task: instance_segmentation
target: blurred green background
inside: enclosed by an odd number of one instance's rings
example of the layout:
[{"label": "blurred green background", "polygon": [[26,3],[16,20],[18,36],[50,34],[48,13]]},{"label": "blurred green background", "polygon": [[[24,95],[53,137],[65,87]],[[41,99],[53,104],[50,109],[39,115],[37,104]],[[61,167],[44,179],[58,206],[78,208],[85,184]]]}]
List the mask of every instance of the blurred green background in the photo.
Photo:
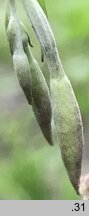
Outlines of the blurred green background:
[{"label": "blurred green background", "polygon": [[[76,194],[72,186],[71,185],[65,169],[60,155],[60,151],[58,146],[51,148],[46,141],[43,136],[37,123],[31,108],[28,104],[24,95],[18,83],[18,81],[13,69],[12,60],[10,54],[4,26],[5,14],[5,7],[6,9],[5,1],[0,0],[0,199],[29,199],[38,200],[61,199],[81,199]],[[89,125],[89,1],[87,0],[54,0],[45,0],[50,23],[56,39],[59,52],[63,65],[65,71],[70,79],[76,95],[80,108],[84,124],[85,144],[84,149],[82,173],[88,172],[89,164],[89,144],[88,146],[89,135],[88,131]],[[41,63],[40,56],[40,48],[38,42],[27,17],[20,0],[17,3],[18,13],[29,31],[33,46],[34,44],[33,52],[41,67],[46,78],[48,74],[48,72],[46,65]]]}]

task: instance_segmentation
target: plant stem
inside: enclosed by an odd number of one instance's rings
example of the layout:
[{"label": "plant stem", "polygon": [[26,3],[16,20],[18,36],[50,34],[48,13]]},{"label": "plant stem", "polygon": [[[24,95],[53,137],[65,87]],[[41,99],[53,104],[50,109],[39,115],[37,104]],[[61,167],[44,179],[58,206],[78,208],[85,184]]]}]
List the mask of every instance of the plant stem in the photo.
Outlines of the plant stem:
[{"label": "plant stem", "polygon": [[42,48],[43,46],[44,53],[46,57],[47,62],[49,70],[50,71],[51,69],[51,73],[53,77],[57,76],[61,78],[63,77],[64,73],[64,71],[59,57],[57,48],[55,39],[50,26],[45,14],[44,13],[38,2],[35,0],[21,0],[24,2],[28,15],[29,16],[33,27],[41,44]]}]

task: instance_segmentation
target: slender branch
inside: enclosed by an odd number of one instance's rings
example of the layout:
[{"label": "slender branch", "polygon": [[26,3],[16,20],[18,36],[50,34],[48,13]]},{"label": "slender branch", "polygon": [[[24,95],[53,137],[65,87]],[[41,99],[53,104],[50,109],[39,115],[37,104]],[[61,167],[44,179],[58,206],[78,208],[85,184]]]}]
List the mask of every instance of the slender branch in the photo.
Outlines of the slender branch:
[{"label": "slender branch", "polygon": [[38,0],[22,0],[24,3],[29,17],[31,21],[33,27],[44,51],[46,58],[49,70],[51,71],[52,76],[59,76],[61,78],[64,74],[63,68],[59,57],[57,48],[55,39],[50,26],[45,14],[44,13],[42,9],[37,1]]}]

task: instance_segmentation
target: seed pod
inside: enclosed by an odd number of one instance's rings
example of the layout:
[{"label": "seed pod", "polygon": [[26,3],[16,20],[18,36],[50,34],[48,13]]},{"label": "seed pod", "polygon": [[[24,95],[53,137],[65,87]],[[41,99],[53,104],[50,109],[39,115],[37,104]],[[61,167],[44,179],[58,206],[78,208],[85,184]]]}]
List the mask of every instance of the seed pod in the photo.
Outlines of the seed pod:
[{"label": "seed pod", "polygon": [[30,74],[29,63],[26,55],[23,48],[22,38],[20,26],[19,20],[16,13],[15,5],[15,1],[13,0],[9,0],[7,5],[6,22],[6,27],[7,37],[9,42],[10,50],[13,60],[14,68],[18,78],[19,82],[20,85],[23,90],[24,93],[27,99],[29,104],[31,104],[31,79]]},{"label": "seed pod", "polygon": [[[10,48],[13,59],[14,68],[17,74],[19,81],[20,84],[28,100],[29,104],[32,104],[32,106],[38,122],[45,137],[51,146],[52,145],[53,145],[52,139],[51,128],[51,107],[49,90],[47,84],[43,75],[37,63],[31,54],[29,50],[28,45],[29,43],[31,45],[28,34],[27,34],[26,30],[23,25],[19,23],[14,6],[14,10],[12,10],[11,6],[9,1],[9,10],[10,10],[8,18],[7,31],[7,35],[9,40]],[[29,64],[28,62],[29,59]],[[29,65],[30,62],[30,67]]]},{"label": "seed pod", "polygon": [[51,120],[52,114],[51,107],[50,96],[49,89],[47,85],[46,81],[41,71],[37,62],[34,58],[31,52],[29,45],[27,46],[26,47],[26,43],[24,43],[24,48],[26,55],[27,55],[30,67],[31,77],[32,86],[31,90],[32,94],[32,107],[37,120],[43,133],[45,137],[51,146],[52,145],[53,145],[52,135],[51,126]]},{"label": "seed pod", "polygon": [[78,194],[79,181],[81,173],[82,153],[83,141],[84,143],[83,136],[83,129],[82,122],[78,105],[76,100],[70,83],[68,79],[65,75],[61,80],[57,78],[58,79],[51,78],[50,81],[51,94],[52,108],[53,116],[57,135],[59,144],[60,146],[62,158],[63,160],[68,173],[71,181],[73,185],[77,192]]},{"label": "seed pod", "polygon": [[50,90],[51,94],[52,114],[55,126],[55,130],[57,135],[57,139],[60,146],[61,152],[62,157],[70,179],[74,187],[78,194],[79,180],[81,172],[82,152],[83,142],[84,144],[83,131],[83,127],[79,108],[71,85],[67,77],[64,72],[58,53],[54,36],[52,32],[51,28],[45,15],[43,11],[40,6],[36,0],[23,0],[29,17],[34,28],[37,36],[45,54],[46,59],[48,66],[50,74]]}]

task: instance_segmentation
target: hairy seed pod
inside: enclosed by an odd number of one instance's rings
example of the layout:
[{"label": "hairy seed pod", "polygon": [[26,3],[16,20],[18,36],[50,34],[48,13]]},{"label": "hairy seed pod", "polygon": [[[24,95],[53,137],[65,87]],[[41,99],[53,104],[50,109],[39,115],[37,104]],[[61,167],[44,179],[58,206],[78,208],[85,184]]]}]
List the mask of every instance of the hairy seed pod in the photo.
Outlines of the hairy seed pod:
[{"label": "hairy seed pod", "polygon": [[49,90],[45,79],[40,69],[38,64],[34,58],[29,50],[29,44],[32,46],[27,32],[22,23],[19,23],[19,21],[17,17],[15,9],[15,5],[10,5],[10,0],[9,3],[9,12],[7,17],[8,22],[6,25],[8,39],[9,41],[10,49],[13,59],[14,68],[16,73],[18,77],[19,82],[24,92],[26,97],[28,100],[29,104],[32,104],[33,110],[36,116],[37,120],[44,135],[50,145],[53,145],[51,130],[51,106]]},{"label": "hairy seed pod", "polygon": [[[52,145],[53,145],[52,135],[51,126],[51,119],[52,115],[51,106],[50,96],[49,89],[48,87],[45,79],[37,62],[34,58],[31,52],[29,45],[29,43],[27,47],[26,40],[24,44],[24,48],[26,55],[27,55],[30,67],[31,77],[32,86],[31,90],[32,94],[32,107],[37,120],[43,133],[45,137],[51,146]],[[23,30],[24,32],[24,29]]]},{"label": "hairy seed pod", "polygon": [[18,78],[19,82],[20,85],[23,90],[24,93],[27,99],[29,104],[31,104],[31,79],[30,74],[29,63],[26,55],[23,48],[22,36],[21,33],[19,20],[16,13],[15,5],[15,1],[13,0],[8,0],[7,8],[6,19],[6,27],[7,37],[9,42],[10,50],[13,60],[14,68]]},{"label": "hairy seed pod", "polygon": [[81,117],[78,105],[73,91],[70,83],[66,75],[60,80],[59,78],[55,79],[51,77],[50,82],[51,93],[52,107],[53,116],[57,135],[58,137],[58,141],[60,146],[62,158],[69,175],[71,181],[73,185],[77,192],[78,193],[79,180],[80,178],[81,173],[82,153],[83,141],[84,143],[83,136],[83,129]]},{"label": "hairy seed pod", "polygon": [[76,100],[72,87],[63,69],[58,53],[54,36],[52,32],[51,28],[45,15],[43,11],[40,6],[36,0],[23,0],[29,17],[33,26],[37,36],[45,54],[46,59],[48,66],[50,74],[50,88],[51,96],[52,110],[52,114],[54,121],[57,138],[58,141],[60,146],[61,152],[62,157],[66,168],[70,179],[77,193],[78,193],[79,181],[81,173],[82,151],[84,141],[83,132],[83,126],[80,113],[79,107]]}]

